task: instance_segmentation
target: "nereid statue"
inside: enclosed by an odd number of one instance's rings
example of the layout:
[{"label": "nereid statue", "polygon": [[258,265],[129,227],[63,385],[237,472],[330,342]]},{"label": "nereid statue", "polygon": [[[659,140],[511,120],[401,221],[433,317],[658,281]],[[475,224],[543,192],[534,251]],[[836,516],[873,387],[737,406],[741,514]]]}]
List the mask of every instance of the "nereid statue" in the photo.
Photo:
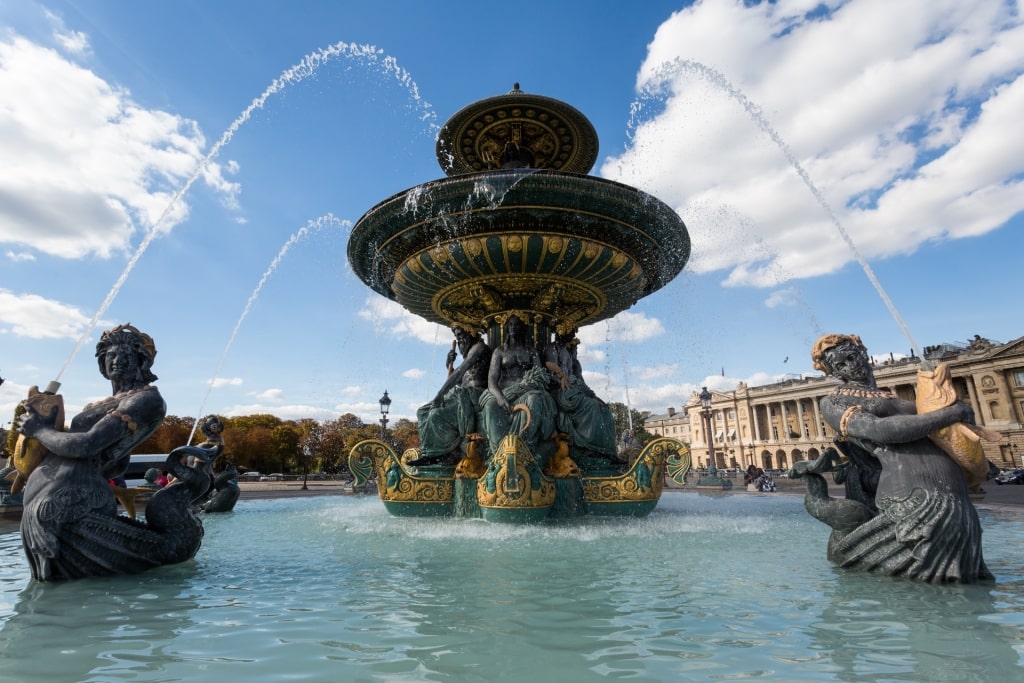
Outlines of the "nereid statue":
[{"label": "nereid statue", "polygon": [[[788,471],[789,478],[805,478],[809,490],[804,502],[809,513],[833,528],[828,547],[828,558],[841,566],[931,582],[973,583],[994,578],[983,562],[980,521],[969,496],[969,482],[964,468],[930,436],[957,424],[973,427],[974,413],[965,403],[956,400],[927,412],[920,412],[914,402],[903,400],[877,387],[866,349],[858,336],[831,334],[818,339],[811,354],[816,367],[844,382],[820,403],[823,418],[837,433],[836,448],[827,449],[815,462],[799,461]],[[846,486],[846,499],[830,498],[823,473],[836,471],[836,481]]]},{"label": "nereid statue", "polygon": [[108,480],[124,475],[132,450],[153,433],[165,417],[166,405],[153,383],[157,378],[150,370],[157,352],[153,339],[128,323],[103,333],[95,351],[101,374],[112,382],[112,396],[86,406],[65,431],[61,408],[54,403],[55,396],[32,390],[16,426],[22,436],[15,454],[15,463],[27,478],[21,527],[23,545],[35,580],[56,581],[86,577],[135,573],[157,566],[190,560],[200,547],[204,529],[193,508],[194,501],[207,492],[211,483],[207,469],[220,450],[186,446],[171,451],[163,468],[179,480],[153,494],[145,510],[146,522],[118,514],[116,498]]}]

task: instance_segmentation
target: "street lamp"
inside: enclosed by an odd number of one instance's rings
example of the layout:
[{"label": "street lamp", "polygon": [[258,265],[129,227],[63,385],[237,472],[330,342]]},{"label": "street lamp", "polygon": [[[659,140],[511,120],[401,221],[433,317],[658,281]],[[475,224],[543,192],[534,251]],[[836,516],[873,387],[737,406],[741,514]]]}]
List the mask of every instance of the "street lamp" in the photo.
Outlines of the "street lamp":
[{"label": "street lamp", "polygon": [[388,422],[387,416],[392,401],[389,396],[387,390],[385,390],[384,394],[379,400],[381,415],[381,429],[380,438],[383,442],[386,436],[386,426]]},{"label": "street lamp", "polygon": [[712,395],[705,385],[698,396],[702,407],[701,413],[705,424],[705,432],[707,440],[709,465],[707,475],[697,479],[697,488],[707,488],[728,489],[732,487],[732,482],[719,476],[716,461],[712,431]]},{"label": "street lamp", "polygon": [[302,447],[304,467],[304,476],[301,490],[308,490],[308,481],[309,461],[311,454],[311,450],[309,444],[307,443]]}]

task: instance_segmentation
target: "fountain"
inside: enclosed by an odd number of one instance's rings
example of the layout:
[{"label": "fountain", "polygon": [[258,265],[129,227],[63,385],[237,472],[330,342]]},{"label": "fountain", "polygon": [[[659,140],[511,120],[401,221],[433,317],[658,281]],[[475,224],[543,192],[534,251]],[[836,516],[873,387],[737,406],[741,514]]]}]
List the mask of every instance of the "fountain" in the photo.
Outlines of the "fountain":
[{"label": "fountain", "polygon": [[670,282],[684,267],[691,247],[686,229],[676,212],[659,200],[629,186],[587,175],[598,155],[598,136],[585,116],[564,102],[521,91],[517,83],[509,93],[474,102],[453,115],[438,134],[437,159],[448,177],[405,190],[375,205],[353,227],[347,254],[354,271],[370,288],[427,320],[461,330],[464,363],[431,404],[420,410],[421,449],[399,455],[381,440],[364,441],[353,448],[349,462],[358,487],[375,473],[379,495],[390,512],[400,516],[452,515],[515,523],[591,515],[649,515],[662,493],[665,470],[680,486],[689,467],[689,449],[677,439],[661,438],[649,443],[631,463],[617,459],[610,410],[584,383],[575,350],[575,333],[580,327],[613,317]]},{"label": "fountain", "polygon": [[[1015,680],[1020,677],[1024,652],[1024,551],[1019,542],[1021,519],[1016,513],[982,509],[986,563],[995,585],[923,585],[842,572],[820,552],[830,531],[805,513],[801,498],[786,495],[668,493],[658,499],[631,503],[642,519],[589,518],[586,524],[501,526],[478,523],[475,519],[394,518],[382,510],[377,500],[359,496],[239,501],[232,514],[206,517],[204,544],[210,549],[189,560],[143,573],[57,584],[32,581],[16,524],[0,519],[0,673],[5,680],[160,681],[241,677],[250,682],[289,680],[463,680],[508,682],[543,676],[570,681],[628,677],[644,681],[760,678],[765,680]],[[528,249],[549,236],[533,232],[532,222],[510,232],[521,237],[518,252],[499,234],[476,237],[481,247],[496,245],[469,262],[474,238],[457,237],[459,221],[427,211],[426,193],[409,193],[408,209],[420,222],[385,243],[384,226],[362,232],[365,270],[376,290],[399,301],[420,301],[428,318],[448,324],[465,307],[446,305],[458,293],[483,305],[493,303],[482,285],[478,293],[461,291],[454,273],[468,263],[492,265],[489,254],[507,257],[506,264],[530,264]],[[644,287],[603,293],[613,271],[614,254],[587,256],[589,248],[617,250],[618,227],[644,225],[629,211],[621,222],[587,233],[587,224],[568,224],[547,239],[577,240],[575,261],[562,263],[566,293],[583,293],[578,308],[534,305],[526,296],[511,311],[525,314],[533,338],[559,329],[557,310],[570,325],[595,321],[655,290],[686,262],[680,242],[653,231],[652,254],[675,243],[674,264],[663,272],[655,258],[637,257]],[[387,452],[386,444],[374,442],[397,485],[385,489],[388,511],[454,514],[459,470],[444,462],[410,466],[423,455]],[[528,184],[542,178],[562,182],[581,166],[487,170],[487,162],[462,172],[479,177],[479,193],[462,197],[465,212],[501,219],[508,197],[517,197],[526,218],[552,230],[532,213],[548,187]],[[626,188],[594,180],[595,186],[642,200],[639,208],[658,218],[658,202]],[[580,484],[620,465],[582,456]],[[418,486],[425,495],[452,488],[451,502],[404,499],[399,494]],[[437,297],[422,301],[429,278],[447,278]],[[688,465],[685,451],[672,450],[658,466]],[[493,338],[513,319],[494,314],[486,330]],[[592,286],[575,275],[604,271],[610,277]],[[609,496],[611,510],[628,511],[631,504]],[[543,278],[522,270],[514,275],[526,284]],[[593,296],[604,309],[582,315]],[[595,512],[597,498],[586,493],[587,512]],[[624,259],[634,259],[632,245],[621,249]],[[485,273],[499,284],[510,274]],[[416,251],[400,260],[398,247]]]}]

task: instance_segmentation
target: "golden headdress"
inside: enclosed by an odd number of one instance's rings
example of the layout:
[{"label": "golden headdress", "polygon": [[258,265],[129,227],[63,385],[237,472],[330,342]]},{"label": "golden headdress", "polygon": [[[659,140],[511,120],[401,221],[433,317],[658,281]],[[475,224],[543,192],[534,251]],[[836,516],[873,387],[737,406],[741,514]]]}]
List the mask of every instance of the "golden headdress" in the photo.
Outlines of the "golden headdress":
[{"label": "golden headdress", "polygon": [[830,369],[823,363],[824,353],[829,349],[845,341],[849,341],[854,343],[859,346],[865,347],[858,335],[831,334],[827,334],[820,337],[813,346],[811,356],[814,368],[823,372],[827,375],[831,374]]}]

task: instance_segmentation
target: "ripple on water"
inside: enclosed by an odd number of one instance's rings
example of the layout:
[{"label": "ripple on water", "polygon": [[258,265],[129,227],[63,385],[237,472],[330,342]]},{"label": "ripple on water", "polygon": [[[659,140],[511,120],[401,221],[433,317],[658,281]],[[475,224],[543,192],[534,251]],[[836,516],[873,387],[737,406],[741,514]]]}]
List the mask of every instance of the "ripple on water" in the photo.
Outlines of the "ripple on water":
[{"label": "ripple on water", "polygon": [[399,519],[387,515],[378,499],[343,497],[241,501],[232,514],[207,517],[204,544],[195,560],[136,576],[53,585],[30,584],[17,531],[0,532],[0,651],[5,676],[90,681],[145,681],[244,676],[247,681],[308,680],[531,680],[540,675],[568,682],[604,676],[653,681],[720,678],[759,678],[771,680],[977,680],[980,674],[1019,678],[1024,641],[1024,551],[1019,549],[1020,520],[986,516],[986,554],[1000,581],[994,586],[927,586],[835,570],[824,558],[827,530],[805,513],[799,497],[667,494],[653,514],[641,520],[590,519],[575,524],[509,527],[469,520]]}]

